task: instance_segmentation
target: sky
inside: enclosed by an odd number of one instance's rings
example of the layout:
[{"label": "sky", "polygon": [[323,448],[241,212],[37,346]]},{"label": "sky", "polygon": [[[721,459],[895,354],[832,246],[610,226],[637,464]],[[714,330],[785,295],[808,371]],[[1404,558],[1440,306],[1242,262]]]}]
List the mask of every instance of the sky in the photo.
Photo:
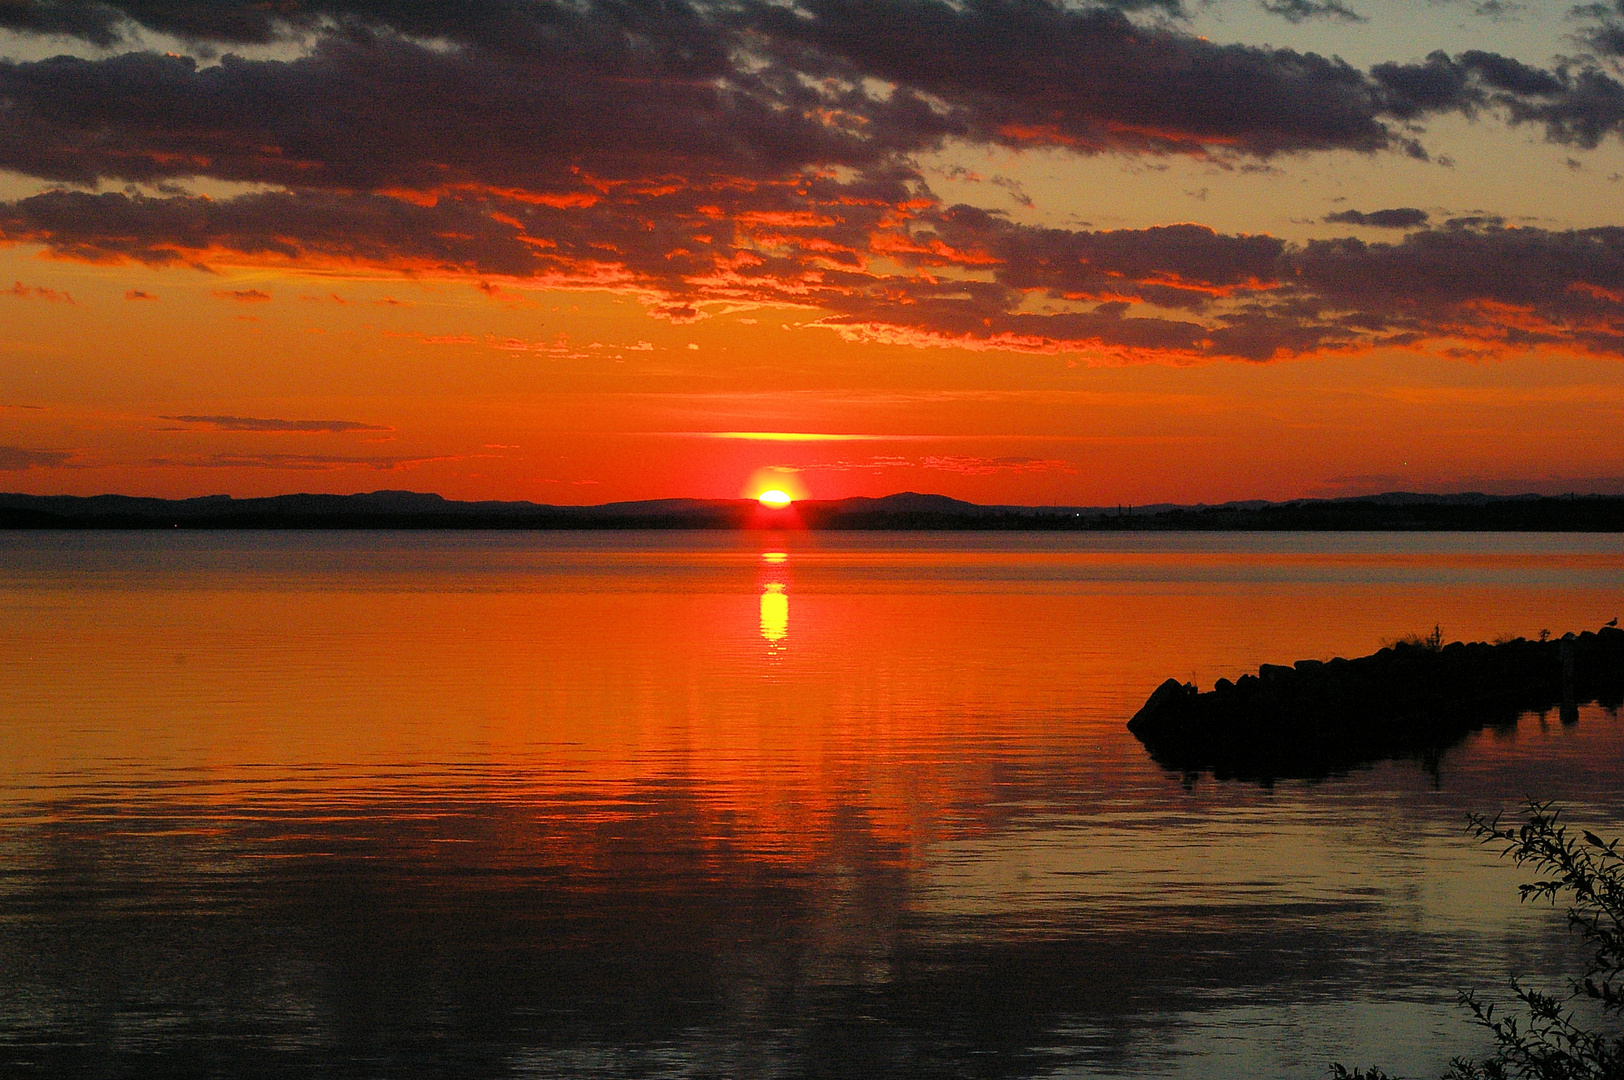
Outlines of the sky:
[{"label": "sky", "polygon": [[578,0],[6,0],[0,3],[0,491],[179,496],[410,489],[459,498],[582,504],[644,498],[753,496],[769,486],[816,499],[924,490],[989,503],[1102,505],[1340,496],[1389,491],[1624,492],[1624,0],[1097,0],[1065,4],[1012,0]]}]

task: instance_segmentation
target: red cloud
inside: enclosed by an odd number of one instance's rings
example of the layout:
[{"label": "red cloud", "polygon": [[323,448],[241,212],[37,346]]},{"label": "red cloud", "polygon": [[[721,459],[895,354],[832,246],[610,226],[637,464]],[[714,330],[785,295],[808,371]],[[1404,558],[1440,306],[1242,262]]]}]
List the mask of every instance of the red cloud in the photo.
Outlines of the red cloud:
[{"label": "red cloud", "polygon": [[[448,196],[430,205],[366,194],[266,193],[219,199],[54,192],[0,207],[0,239],[41,244],[63,257],[165,263],[253,262],[300,267],[375,267],[462,278],[500,296],[519,286],[620,290],[638,295],[653,314],[676,321],[700,320],[714,304],[792,305],[822,312],[816,323],[852,338],[979,349],[1076,350],[1110,361],[1267,360],[1327,350],[1467,345],[1511,352],[1545,348],[1624,357],[1624,228],[1553,231],[1463,220],[1414,231],[1389,244],[1340,237],[1293,246],[1271,236],[1225,234],[1194,224],[1132,230],[1065,230],[1024,226],[985,210],[937,205],[917,178],[906,175],[836,179],[809,174],[792,183],[752,183],[712,175],[650,193],[619,186],[589,208]],[[218,294],[246,301],[269,299],[260,289]]]}]

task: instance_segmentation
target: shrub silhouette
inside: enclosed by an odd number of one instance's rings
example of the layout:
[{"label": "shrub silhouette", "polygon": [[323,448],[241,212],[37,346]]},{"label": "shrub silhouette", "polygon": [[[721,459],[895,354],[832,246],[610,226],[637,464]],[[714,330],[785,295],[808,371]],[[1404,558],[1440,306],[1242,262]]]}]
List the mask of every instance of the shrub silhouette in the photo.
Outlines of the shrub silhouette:
[{"label": "shrub silhouette", "polygon": [[[1519,886],[1522,901],[1566,899],[1568,923],[1581,934],[1591,952],[1582,976],[1570,980],[1569,994],[1559,996],[1524,987],[1513,977],[1509,985],[1526,1012],[1523,1018],[1501,1014],[1472,990],[1461,993],[1461,1000],[1476,1022],[1492,1033],[1494,1054],[1480,1062],[1456,1057],[1444,1080],[1624,1080],[1624,1037],[1616,1029],[1624,1011],[1624,856],[1617,838],[1607,842],[1586,829],[1576,838],[1561,820],[1561,811],[1551,802],[1528,801],[1521,825],[1503,826],[1501,820],[1471,814],[1469,829],[1483,844],[1501,846],[1501,855],[1538,873],[1538,880]],[[1338,1063],[1331,1068],[1335,1080],[1393,1080],[1380,1069],[1348,1069]],[[1579,1020],[1572,1006],[1589,1002],[1599,1005],[1602,1025],[1615,1030],[1592,1030]]]},{"label": "shrub silhouette", "polygon": [[1434,653],[1441,652],[1444,644],[1441,625],[1435,624],[1434,630],[1430,633],[1425,635],[1414,633],[1406,634],[1383,642],[1384,647],[1392,647],[1398,645],[1405,645],[1426,650]]}]

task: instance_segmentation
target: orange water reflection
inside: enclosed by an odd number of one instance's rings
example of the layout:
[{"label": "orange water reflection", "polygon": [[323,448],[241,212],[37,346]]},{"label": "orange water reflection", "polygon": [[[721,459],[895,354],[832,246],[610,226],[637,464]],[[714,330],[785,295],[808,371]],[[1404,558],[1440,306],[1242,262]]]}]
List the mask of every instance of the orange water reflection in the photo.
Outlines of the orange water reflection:
[{"label": "orange water reflection", "polygon": [[[502,799],[576,788],[603,796],[658,778],[684,777],[713,808],[760,835],[764,850],[803,849],[807,818],[859,807],[871,826],[907,849],[927,842],[943,818],[997,819],[1013,785],[1081,782],[1097,790],[1162,784],[1122,726],[1149,690],[1170,675],[1206,684],[1266,662],[1367,653],[1384,638],[1441,624],[1451,638],[1594,626],[1624,606],[1624,590],[1584,582],[1585,573],[1624,576],[1619,553],[1351,553],[855,549],[824,543],[790,553],[752,549],[496,551],[510,563],[495,575],[434,566],[371,575],[328,558],[315,570],[252,567],[168,578],[110,577],[68,585],[11,578],[0,598],[10,631],[0,642],[0,672],[9,688],[0,731],[9,798],[49,777],[121,780],[183,772],[229,786],[285,775],[319,789],[382,770],[427,787],[460,783],[458,768],[509,776]],[[795,588],[795,648],[789,651],[789,588]],[[1582,584],[1551,588],[1543,579],[1566,575]],[[1475,580],[1499,572],[1510,584]]]},{"label": "orange water reflection", "polygon": [[[770,549],[748,537],[306,537],[62,538],[0,558],[0,865],[7,867],[0,905],[64,966],[19,974],[28,1002],[86,994],[88,966],[130,962],[124,986],[140,985],[124,908],[83,897],[134,898],[148,933],[210,973],[193,988],[211,1002],[238,966],[252,973],[228,1017],[265,1040],[289,1000],[306,1016],[362,1005],[388,1017],[419,983],[455,1002],[399,1005],[413,1031],[477,1019],[476,1041],[517,1015],[552,1017],[597,1000],[601,1044],[707,993],[725,1004],[660,1028],[661,1054],[692,1035],[694,1071],[722,1071],[716,1045],[779,1054],[781,1032],[824,1019],[841,1032],[916,1027],[917,1075],[966,1073],[968,1061],[929,1058],[949,1046],[977,1055],[1087,1043],[1079,1023],[1207,1032],[1226,1046],[1252,1045],[1215,1020],[1233,988],[1281,1003],[1328,1048],[1350,1028],[1346,1000],[1382,1018],[1386,991],[1418,1006],[1341,1055],[1372,1060],[1368,1045],[1426,1052],[1382,1059],[1410,1073],[1438,1072],[1454,1045],[1451,1000],[1425,995],[1495,965],[1505,941],[1541,940],[1540,913],[1516,907],[1514,873],[1460,840],[1461,812],[1501,807],[1527,790],[1574,801],[1592,823],[1623,818],[1624,723],[1591,706],[1572,729],[1531,718],[1447,755],[1436,777],[1407,762],[1316,785],[1187,785],[1152,765],[1122,725],[1152,687],[1170,675],[1207,683],[1263,663],[1369,652],[1384,638],[1431,628],[1467,638],[1595,626],[1624,609],[1624,544],[1549,540],[1542,549],[1481,541],[1347,540],[1317,551],[1300,538],[1230,543],[1038,538],[803,538]],[[573,1043],[537,1020],[508,1049],[548,1073],[589,1075],[598,1043]],[[1250,1050],[1224,1073],[1306,1075],[1325,1067]],[[0,1036],[32,1026],[69,1046],[72,1024],[0,1008]],[[236,910],[245,927],[217,948],[202,921]],[[306,970],[329,975],[269,1003],[257,996]],[[1301,998],[1304,957],[1323,963],[1321,998]],[[108,1015],[131,1015],[130,990],[109,994]],[[1122,1075],[1168,1075],[1171,1065],[1138,1061]],[[622,1002],[642,994],[649,1010],[628,1022]],[[278,951],[284,930],[302,942],[291,959]]]}]

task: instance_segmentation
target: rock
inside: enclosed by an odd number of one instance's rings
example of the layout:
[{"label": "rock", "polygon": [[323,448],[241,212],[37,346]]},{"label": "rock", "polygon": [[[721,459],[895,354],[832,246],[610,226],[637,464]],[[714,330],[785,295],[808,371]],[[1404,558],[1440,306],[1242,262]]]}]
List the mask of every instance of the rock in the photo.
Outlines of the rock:
[{"label": "rock", "polygon": [[1130,722],[1130,729],[1137,723],[1153,725],[1168,723],[1167,717],[1179,715],[1185,707],[1186,700],[1196,696],[1197,688],[1192,684],[1184,684],[1170,677],[1158,687]]},{"label": "rock", "polygon": [[1624,702],[1624,630],[1609,627],[1554,641],[1516,640],[1492,644],[1454,642],[1442,647],[1402,642],[1362,658],[1261,665],[1258,675],[1219,680],[1210,693],[1168,678],[1127,725],[1159,763],[1187,772],[1209,770],[1220,776],[1316,776],[1387,757],[1430,754],[1489,724],[1514,724],[1520,713],[1563,705],[1565,719],[1576,703],[1596,701],[1614,709]]}]

